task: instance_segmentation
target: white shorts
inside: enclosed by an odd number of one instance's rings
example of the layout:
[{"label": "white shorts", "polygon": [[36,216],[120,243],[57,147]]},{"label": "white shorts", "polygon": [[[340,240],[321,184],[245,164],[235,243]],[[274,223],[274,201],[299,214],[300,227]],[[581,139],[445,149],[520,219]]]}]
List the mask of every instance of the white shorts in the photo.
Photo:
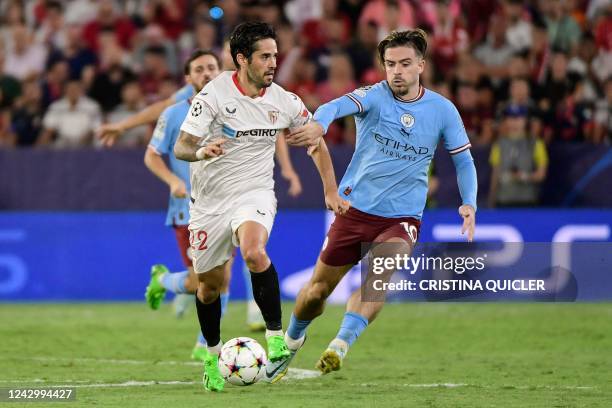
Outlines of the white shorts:
[{"label": "white shorts", "polygon": [[230,259],[234,250],[239,244],[236,234],[237,229],[246,221],[258,222],[266,228],[269,238],[276,213],[276,199],[273,191],[259,191],[236,202],[231,209],[222,214],[214,215],[204,213],[198,209],[197,203],[190,208],[190,222],[189,226],[191,250],[193,261],[193,266],[196,273],[206,273],[215,267],[223,264]]}]

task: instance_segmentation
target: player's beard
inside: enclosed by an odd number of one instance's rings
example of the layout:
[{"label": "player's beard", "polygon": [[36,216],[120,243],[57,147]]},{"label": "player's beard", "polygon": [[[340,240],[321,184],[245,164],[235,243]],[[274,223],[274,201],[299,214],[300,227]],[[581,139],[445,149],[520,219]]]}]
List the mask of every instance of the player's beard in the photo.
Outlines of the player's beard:
[{"label": "player's beard", "polygon": [[402,79],[401,82],[396,83],[393,81],[390,82],[389,85],[392,91],[395,96],[401,98],[405,96],[410,93],[410,91],[414,86],[418,86],[418,82],[411,84],[407,81]]},{"label": "player's beard", "polygon": [[195,89],[196,93],[198,93],[210,82],[212,78],[207,76],[205,77],[204,77],[201,83],[193,85]]},{"label": "player's beard", "polygon": [[[250,81],[258,88],[265,88],[269,87],[272,83],[274,75],[274,70],[267,71],[260,75],[258,75],[249,69],[248,68],[247,74]],[[269,81],[265,78],[267,74],[271,74],[271,78]]]}]

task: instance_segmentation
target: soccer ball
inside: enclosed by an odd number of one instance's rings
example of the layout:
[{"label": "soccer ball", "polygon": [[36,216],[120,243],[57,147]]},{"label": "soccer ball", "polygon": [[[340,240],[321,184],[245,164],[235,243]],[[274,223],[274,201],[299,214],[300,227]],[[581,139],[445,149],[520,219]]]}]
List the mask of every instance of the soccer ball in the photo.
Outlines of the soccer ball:
[{"label": "soccer ball", "polygon": [[265,351],[261,345],[254,339],[246,337],[239,337],[230,340],[223,345],[219,360],[219,371],[226,381],[234,385],[244,386],[254,384],[264,376],[267,359]]}]

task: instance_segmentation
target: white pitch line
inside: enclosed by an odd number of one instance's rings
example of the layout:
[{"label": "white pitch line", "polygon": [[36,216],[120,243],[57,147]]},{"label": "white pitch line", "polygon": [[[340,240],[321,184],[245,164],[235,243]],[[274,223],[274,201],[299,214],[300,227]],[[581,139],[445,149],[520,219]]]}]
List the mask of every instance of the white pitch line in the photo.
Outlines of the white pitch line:
[{"label": "white pitch line", "polygon": [[[170,365],[201,366],[203,363],[190,361],[155,361],[119,359],[77,358],[45,357],[19,357],[17,359],[24,360],[45,361],[95,363],[138,365]],[[538,385],[503,385],[497,386],[473,384],[461,383],[445,383],[413,384],[405,383],[395,385],[400,386],[414,388],[448,388],[471,387],[497,389],[501,388],[514,389],[536,389],[559,390],[563,389],[568,390],[589,390],[598,388],[594,386],[560,386]],[[140,386],[163,385],[190,385],[197,384],[200,382],[177,381],[130,381],[122,383],[96,384],[83,384],[73,385],[76,383],[82,383],[86,381],[72,380],[62,380],[65,382],[72,382],[66,387],[119,387]],[[295,368],[291,368],[283,380],[298,380],[314,378],[321,376],[320,372],[313,370]],[[49,381],[42,379],[34,379],[25,381],[0,380],[0,383],[13,383],[17,384],[38,383],[46,383]],[[379,385],[375,383],[364,383],[360,384],[352,384],[366,387],[375,387]],[[55,387],[62,387],[62,385],[49,385]]]},{"label": "white pitch line", "polygon": [[[562,389],[571,390],[589,390],[598,388],[593,386],[560,386],[538,385],[529,386],[523,385],[513,386],[515,385],[507,385],[503,384],[498,386],[461,383],[440,383],[418,384],[405,384],[393,384],[391,385],[415,388],[450,388],[469,387],[493,389],[498,389],[502,388],[511,390],[514,389],[519,389],[523,390],[528,389],[537,389],[558,390]],[[376,387],[380,384],[370,383],[362,383],[361,386],[366,387]]]}]

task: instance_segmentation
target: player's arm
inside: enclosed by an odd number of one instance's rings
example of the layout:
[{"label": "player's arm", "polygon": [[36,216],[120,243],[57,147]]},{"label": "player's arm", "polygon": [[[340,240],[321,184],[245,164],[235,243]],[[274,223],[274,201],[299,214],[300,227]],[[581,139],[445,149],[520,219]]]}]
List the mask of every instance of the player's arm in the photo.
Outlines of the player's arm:
[{"label": "player's arm", "polygon": [[118,138],[126,131],[135,127],[155,122],[164,110],[175,103],[175,98],[174,95],[162,100],[154,103],[148,106],[139,112],[115,123],[110,123],[104,124],[98,129],[97,134],[98,137],[104,146],[112,146],[116,140]]},{"label": "player's arm", "polygon": [[203,160],[209,160],[221,156],[224,152],[223,145],[227,140],[221,137],[213,139],[205,143],[203,138],[211,133],[211,125],[218,111],[216,99],[216,93],[211,82],[204,89],[208,92],[202,92],[194,97],[189,111],[181,126],[179,136],[174,146],[174,154],[178,159],[191,162]]},{"label": "player's arm", "polygon": [[451,155],[456,170],[458,186],[462,201],[462,205],[459,208],[458,212],[463,219],[462,234],[467,233],[467,237],[470,242],[473,240],[475,229],[475,214],[477,207],[477,177],[476,170],[470,150],[471,145],[460,116],[455,106],[448,102],[441,107],[440,114],[443,124],[443,134],[445,146]]},{"label": "player's arm", "polygon": [[337,185],[332,162],[327,146],[324,140],[320,140],[318,148],[312,152],[311,156],[316,166],[321,178],[323,184],[326,207],[338,214],[344,214],[350,208],[350,203],[339,196]]},{"label": "player's arm", "polygon": [[313,121],[296,129],[287,136],[287,143],[298,146],[316,146],[318,141],[327,131],[330,125],[335,120],[347,116],[366,112],[370,104],[370,99],[365,91],[360,91],[358,95],[356,91],[333,100],[320,106],[315,112]]},{"label": "player's arm", "polygon": [[302,187],[300,179],[298,175],[293,168],[285,138],[282,133],[277,139],[276,144],[276,159],[278,160],[282,177],[286,179],[289,183],[289,195],[292,197],[296,197],[300,195],[302,191]]},{"label": "player's arm", "polygon": [[212,140],[204,145],[201,145],[202,138],[191,134],[182,130],[174,147],[174,154],[178,159],[191,162],[210,159],[221,156],[224,152],[223,145],[227,140],[223,138],[217,138]]},{"label": "player's arm", "polygon": [[187,196],[187,190],[184,181],[170,170],[160,155],[153,147],[149,145],[146,150],[144,158],[144,163],[149,170],[169,186],[171,194],[175,197],[182,198]]},{"label": "player's arm", "polygon": [[169,120],[171,117],[171,112],[167,109],[162,113],[157,122],[155,127],[149,144],[146,150],[144,158],[144,162],[147,168],[160,179],[168,185],[173,196],[181,198],[187,196],[187,189],[184,181],[170,170],[162,158],[162,155],[168,154],[172,146],[173,134],[172,126],[169,126]]}]

